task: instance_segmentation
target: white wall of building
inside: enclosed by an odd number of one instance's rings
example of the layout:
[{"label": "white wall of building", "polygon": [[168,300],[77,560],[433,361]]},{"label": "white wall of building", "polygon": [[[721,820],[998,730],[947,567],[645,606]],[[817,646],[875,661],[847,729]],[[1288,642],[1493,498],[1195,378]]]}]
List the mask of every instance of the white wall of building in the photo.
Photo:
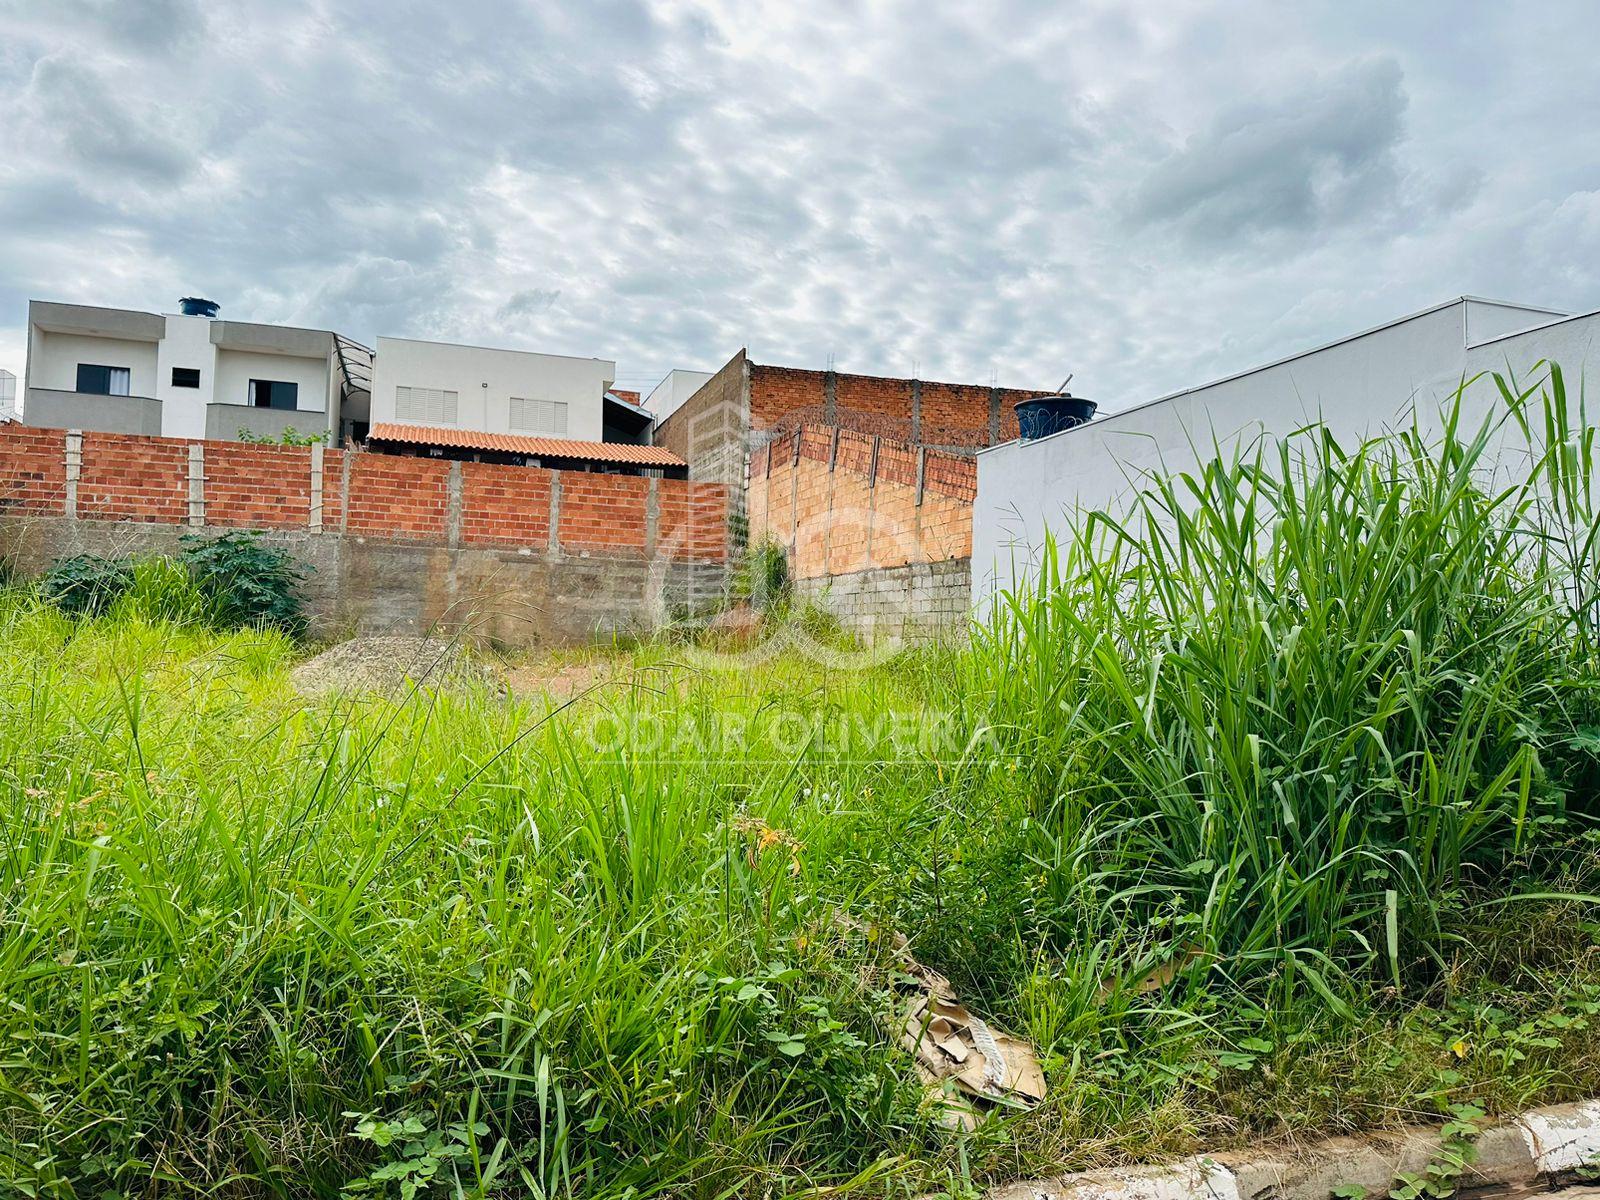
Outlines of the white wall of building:
[{"label": "white wall of building", "polygon": [[77,389],[77,365],[87,364],[129,368],[130,374],[129,395],[153,398],[157,396],[158,343],[36,330],[29,365],[27,386],[71,392]]},{"label": "white wall of building", "polygon": [[[165,335],[157,349],[156,398],[162,401],[161,422],[163,436],[189,438],[205,437],[206,409],[214,392],[217,352],[211,341],[211,321],[203,317],[167,315],[165,319]],[[200,370],[200,387],[195,389],[172,386],[173,368],[194,368]]]},{"label": "white wall of building", "polygon": [[663,420],[678,408],[713,377],[713,373],[692,370],[674,369],[657,385],[643,402],[643,406],[658,422]]},{"label": "white wall of building", "polygon": [[545,400],[567,404],[567,438],[599,442],[603,436],[603,395],[615,377],[615,362],[395,338],[380,337],[376,344],[370,416],[371,423],[424,423],[396,415],[396,387],[439,389],[457,394],[457,418],[452,427],[499,433],[530,433],[538,431],[511,428],[510,399]]},{"label": "white wall of building", "polygon": [[[1223,452],[1261,434],[1283,435],[1321,419],[1338,438],[1353,440],[1406,422],[1414,409],[1429,426],[1463,379],[1488,370],[1527,376],[1541,359],[1560,363],[1574,392],[1585,369],[1600,371],[1600,313],[1561,319],[1548,310],[1462,299],[1264,367],[1153,401],[1034,442],[1011,442],[979,453],[973,536],[973,597],[976,604],[1028,572],[1049,527],[1062,528],[1075,510],[1123,509],[1142,476],[1157,470],[1188,470],[1221,447]],[[1484,379],[1468,390],[1466,413],[1478,421],[1500,402],[1493,381]]]}]

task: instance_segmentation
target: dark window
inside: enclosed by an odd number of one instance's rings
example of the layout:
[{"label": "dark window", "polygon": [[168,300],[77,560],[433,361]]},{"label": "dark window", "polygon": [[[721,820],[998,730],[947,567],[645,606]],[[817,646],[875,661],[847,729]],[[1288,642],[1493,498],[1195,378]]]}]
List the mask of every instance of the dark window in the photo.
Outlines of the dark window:
[{"label": "dark window", "polygon": [[297,409],[298,383],[251,379],[249,383],[249,404],[256,407],[290,410]]},{"label": "dark window", "polygon": [[88,394],[126,396],[130,394],[130,368],[79,363],[77,367],[76,391]]},{"label": "dark window", "polygon": [[183,388],[198,388],[200,384],[200,370],[196,368],[183,368],[173,367],[172,372],[172,386]]}]

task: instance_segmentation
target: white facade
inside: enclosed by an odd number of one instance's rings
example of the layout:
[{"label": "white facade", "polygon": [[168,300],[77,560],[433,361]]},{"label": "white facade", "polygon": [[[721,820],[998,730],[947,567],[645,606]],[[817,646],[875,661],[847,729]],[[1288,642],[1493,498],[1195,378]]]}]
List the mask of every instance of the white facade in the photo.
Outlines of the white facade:
[{"label": "white facade", "polygon": [[612,361],[385,337],[378,338],[372,375],[371,424],[392,423],[603,441],[603,397],[617,374]]},{"label": "white facade", "polygon": [[[32,424],[188,438],[236,438],[241,430],[273,438],[290,428],[301,434],[336,433],[341,386],[331,333],[175,314],[161,314],[34,301],[29,306],[29,342],[22,418]],[[96,385],[81,390],[85,368],[106,370]]]},{"label": "white facade", "polygon": [[[1050,526],[1061,527],[1073,511],[1124,507],[1142,477],[1155,470],[1188,470],[1197,464],[1197,450],[1206,457],[1263,433],[1281,435],[1321,419],[1340,439],[1355,439],[1407,421],[1414,407],[1426,426],[1465,378],[1491,371],[1527,376],[1542,359],[1560,364],[1574,396],[1586,368],[1600,368],[1600,312],[1568,317],[1544,309],[1462,298],[1281,361],[1152,401],[1033,442],[1015,441],[980,452],[973,529],[973,597],[977,605],[1027,574]],[[1492,380],[1483,379],[1468,390],[1465,416],[1478,422],[1500,401]]]},{"label": "white facade", "polygon": [[666,375],[643,402],[643,407],[650,412],[658,423],[666,419],[713,377],[713,373],[692,370],[674,369]]},{"label": "white facade", "polygon": [[17,419],[16,403],[16,376],[8,370],[0,369],[0,421]]}]

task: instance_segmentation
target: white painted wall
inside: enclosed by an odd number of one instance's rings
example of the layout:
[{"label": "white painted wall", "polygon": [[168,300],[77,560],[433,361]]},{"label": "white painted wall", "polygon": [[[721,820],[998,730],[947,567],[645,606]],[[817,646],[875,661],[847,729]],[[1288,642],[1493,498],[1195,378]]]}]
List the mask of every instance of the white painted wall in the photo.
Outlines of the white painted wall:
[{"label": "white painted wall", "polygon": [[567,438],[599,442],[603,436],[603,394],[615,378],[615,362],[395,338],[380,337],[376,344],[370,416],[372,424],[398,421],[394,408],[397,386],[451,390],[458,394],[457,428],[509,434],[511,397],[567,402]]},{"label": "white painted wall", "polygon": [[643,402],[643,406],[658,422],[663,420],[678,408],[713,377],[713,373],[692,370],[674,369],[657,385]]},{"label": "white painted wall", "polygon": [[75,392],[77,384],[77,367],[80,363],[128,368],[130,372],[130,395],[154,398],[157,394],[157,343],[84,335],[51,332],[35,329],[28,371],[28,387]]},{"label": "white painted wall", "polygon": [[[158,346],[155,397],[162,401],[161,422],[163,436],[187,438],[203,438],[206,426],[206,408],[214,392],[217,352],[211,341],[211,321],[206,318],[167,314],[165,318],[165,336]],[[173,368],[197,368],[200,372],[200,385],[198,389],[174,388],[171,381]]]},{"label": "white painted wall", "polygon": [[[1062,526],[1073,509],[1124,508],[1137,479],[1155,469],[1186,470],[1221,447],[1226,450],[1262,433],[1284,435],[1307,423],[1324,420],[1336,436],[1353,440],[1408,420],[1414,404],[1428,426],[1464,378],[1487,370],[1527,375],[1541,358],[1560,363],[1574,390],[1586,367],[1600,370],[1600,312],[1561,319],[1547,310],[1463,299],[1285,360],[1145,404],[1038,441],[1012,442],[979,453],[973,536],[973,592],[975,604],[1026,574],[1044,540],[1045,528]],[[1468,391],[1467,417],[1477,421],[1500,402],[1492,380],[1482,380]]]},{"label": "white painted wall", "polygon": [[257,379],[290,382],[298,384],[297,407],[298,411],[327,412],[329,368],[326,359],[247,351],[220,349],[216,357],[216,381],[212,403],[249,406],[249,379]]},{"label": "white painted wall", "polygon": [[17,383],[16,376],[8,370],[0,369],[0,419],[13,419],[17,414]]}]

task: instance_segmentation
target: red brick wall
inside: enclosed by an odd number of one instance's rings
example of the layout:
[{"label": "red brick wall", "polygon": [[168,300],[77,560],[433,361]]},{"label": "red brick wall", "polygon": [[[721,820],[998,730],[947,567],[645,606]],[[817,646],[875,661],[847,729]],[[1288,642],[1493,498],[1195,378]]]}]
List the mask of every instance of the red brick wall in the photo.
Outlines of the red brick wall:
[{"label": "red brick wall", "polygon": [[932,450],[921,450],[923,481],[921,503],[917,495],[919,447],[851,430],[808,424],[755,451],[750,459],[748,511],[752,541],[769,535],[789,548],[791,569],[796,579],[812,579],[873,569],[970,557],[977,463],[970,457]]},{"label": "red brick wall", "polygon": [[547,547],[549,539],[550,502],[553,472],[543,469],[463,462],[461,538],[464,544]]},{"label": "red brick wall", "polygon": [[725,562],[728,552],[728,491],[721,486],[662,479],[658,481],[658,551],[675,561]]},{"label": "red brick wall", "polygon": [[132,520],[168,524],[186,523],[188,518],[188,443],[182,440],[131,435],[85,432],[82,439],[82,464],[78,487],[78,516],[112,520]]},{"label": "red brick wall", "polygon": [[260,446],[218,441],[204,442],[204,478],[205,524],[210,525],[255,528],[306,528],[309,522],[311,498],[310,468],[311,452],[308,448]]},{"label": "red brick wall", "polygon": [[440,541],[445,538],[450,463],[442,460],[394,456],[372,453],[358,453],[351,459],[348,506],[344,528],[351,533],[426,541]]},{"label": "red brick wall", "polygon": [[65,432],[61,430],[37,429],[11,423],[0,428],[0,511],[63,512],[65,482]]},{"label": "red brick wall", "polygon": [[[559,544],[567,553],[608,552],[640,556],[650,547],[650,479],[327,450],[324,454],[322,530],[445,544],[450,536],[450,475],[455,464],[461,472],[459,538],[462,545],[525,547],[540,553],[548,551],[553,484],[561,480]],[[85,433],[76,512],[81,518],[183,525],[189,521],[189,448],[193,443],[177,439]],[[206,526],[301,529],[311,527],[310,449],[203,441],[203,513]],[[677,561],[726,562],[730,489],[719,484],[656,479],[656,549]],[[11,424],[0,426],[0,512],[65,513],[66,432]]]},{"label": "red brick wall", "polygon": [[[834,377],[834,404],[839,412],[867,413],[907,425],[906,435],[915,414],[920,413],[920,441],[931,444],[990,442],[991,388],[986,385],[922,381],[915,387],[920,400],[914,400],[913,380],[897,378],[836,373]],[[752,429],[769,428],[785,415],[802,410],[817,410],[826,404],[827,372],[751,364],[750,369],[750,419]],[[1015,404],[1042,393],[1036,390],[994,388],[999,408],[999,441],[1016,438]]]},{"label": "red brick wall", "polygon": [[[577,473],[564,473],[559,518],[559,540],[563,549],[569,551],[598,550],[644,550],[646,545],[646,505],[648,482],[645,478]],[[627,519],[637,513],[639,519]]]}]

